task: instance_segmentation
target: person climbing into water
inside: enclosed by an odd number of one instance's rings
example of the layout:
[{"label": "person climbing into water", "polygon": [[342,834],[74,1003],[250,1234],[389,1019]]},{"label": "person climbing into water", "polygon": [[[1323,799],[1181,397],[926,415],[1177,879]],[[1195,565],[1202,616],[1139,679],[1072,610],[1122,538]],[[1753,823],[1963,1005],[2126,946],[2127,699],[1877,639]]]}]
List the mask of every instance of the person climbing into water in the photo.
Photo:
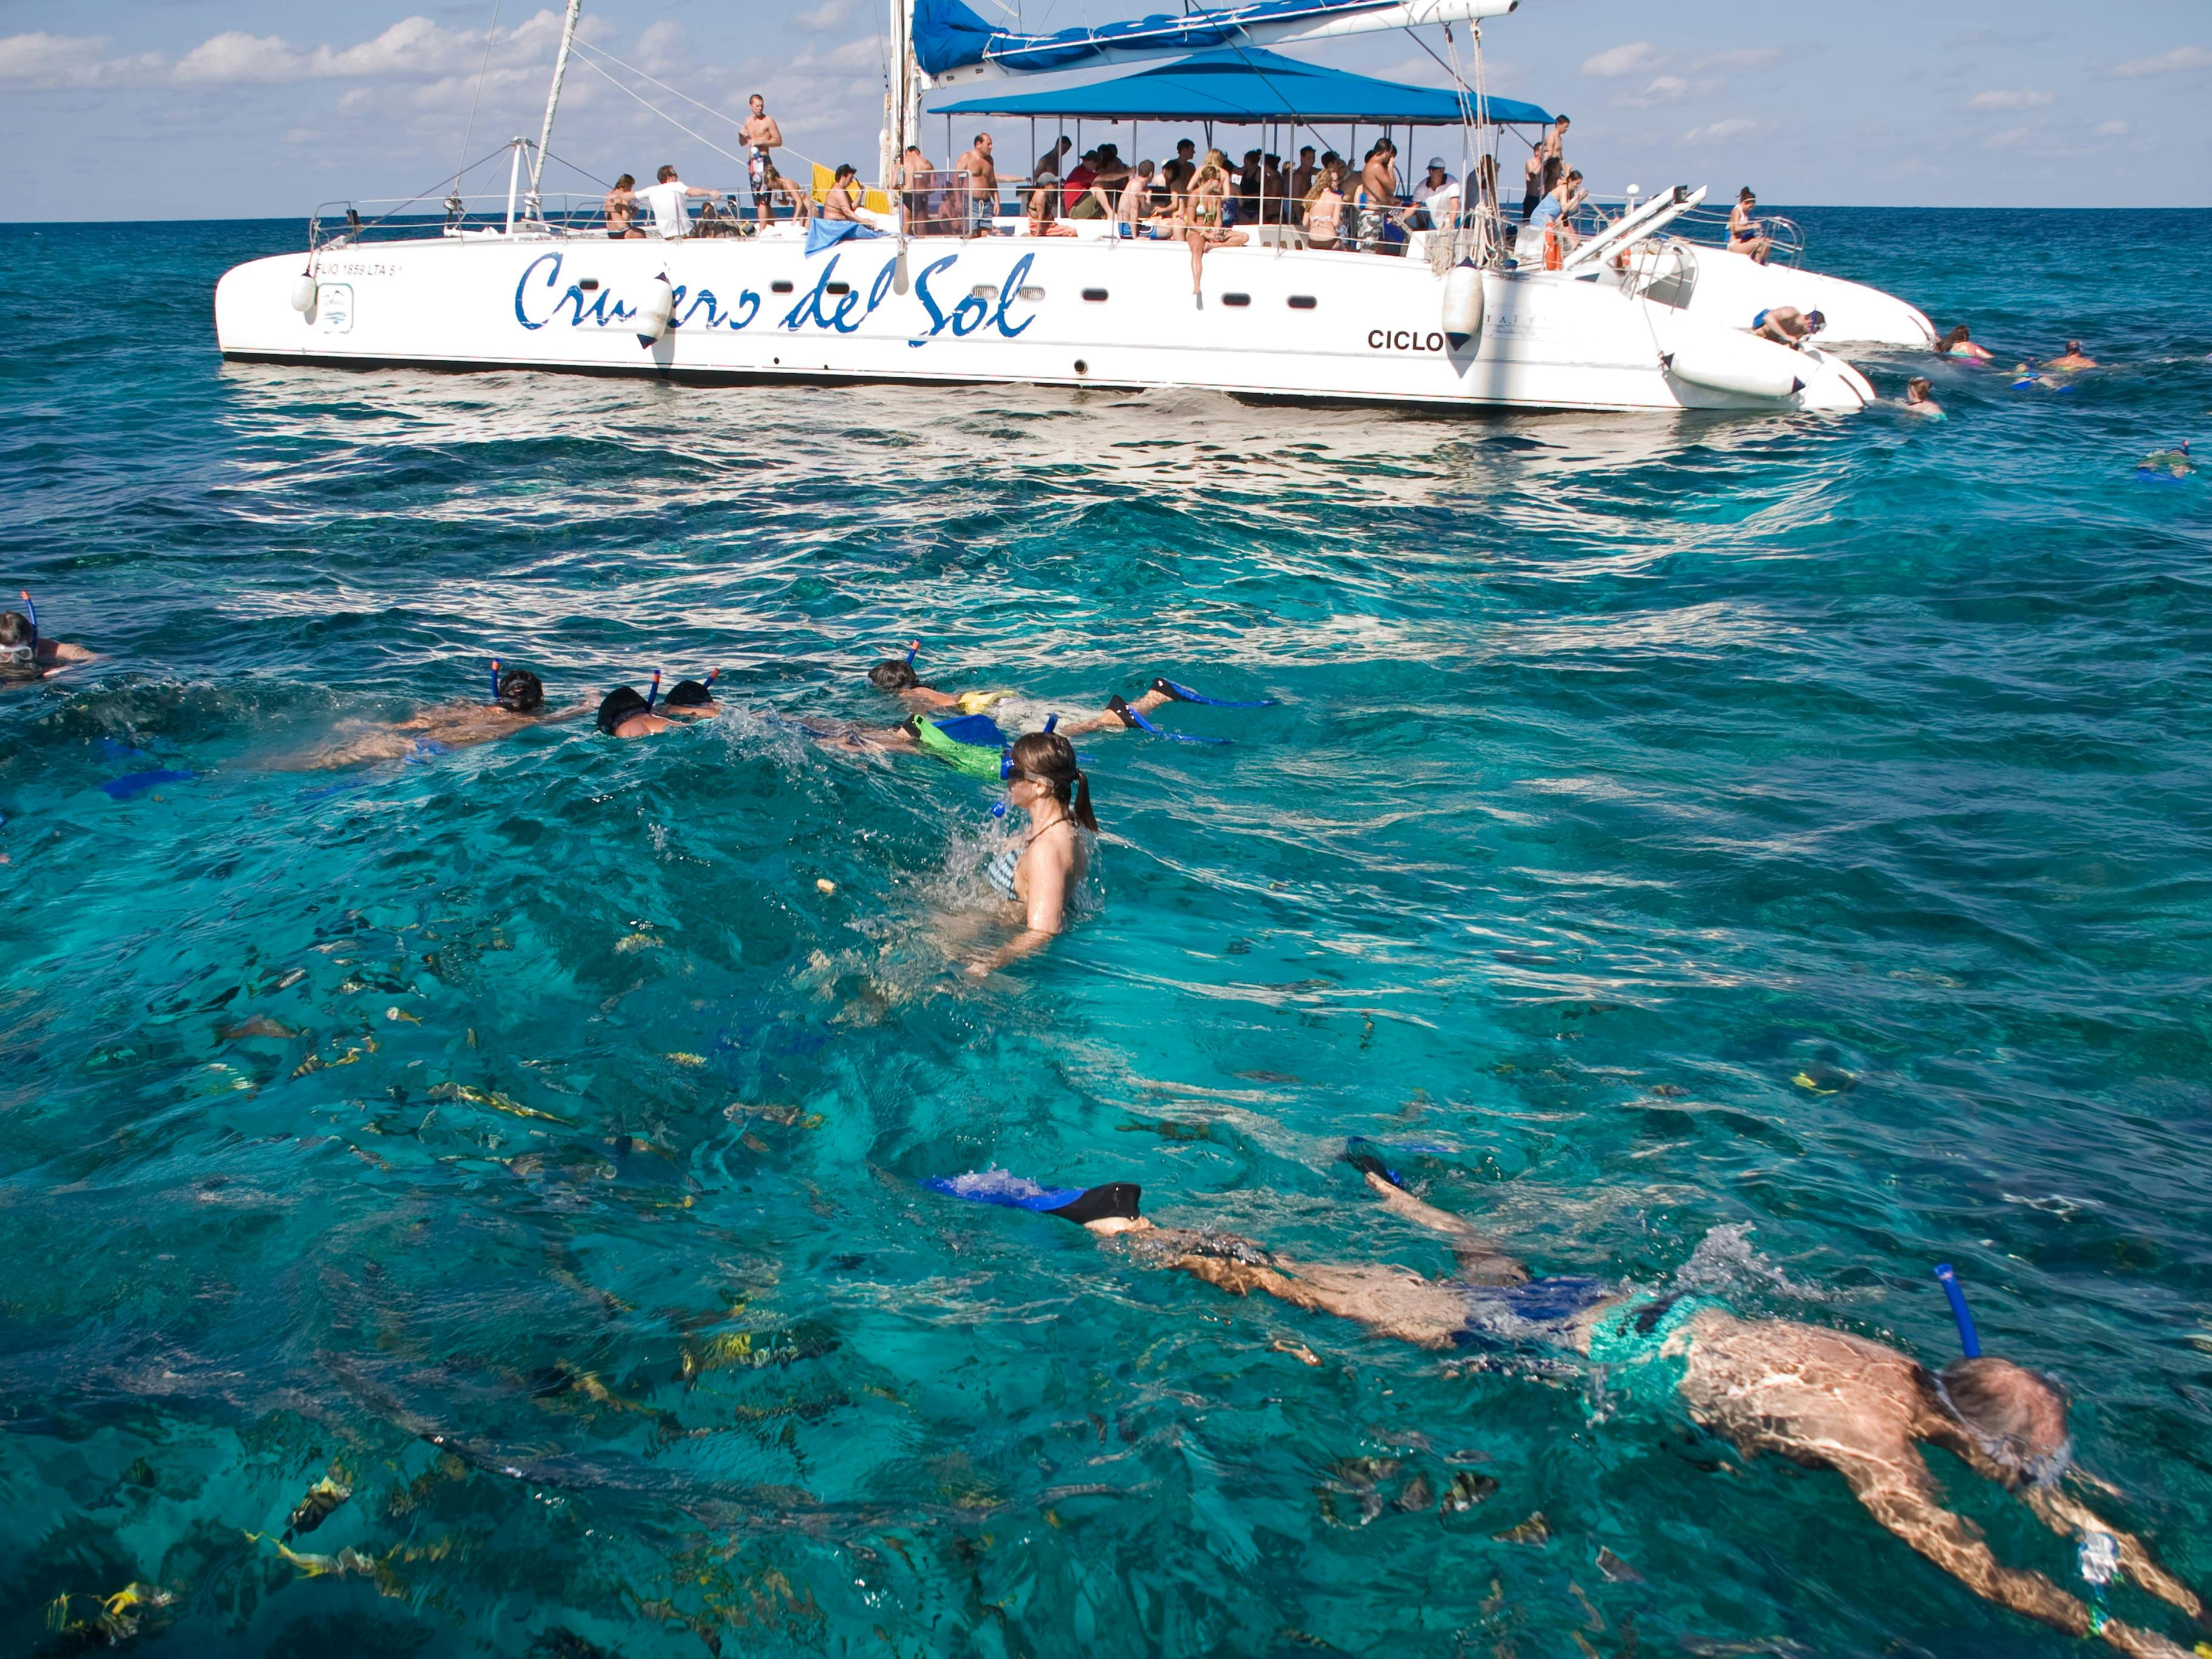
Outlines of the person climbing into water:
[{"label": "person climbing into water", "polygon": [[986,878],[1021,929],[1010,941],[968,962],[963,971],[977,979],[1046,946],[1064,928],[1069,906],[1088,866],[1089,846],[1085,836],[1097,832],[1088,781],[1071,742],[1058,732],[1031,732],[1015,740],[1004,763],[1010,804],[1029,814],[1029,832],[1001,848],[987,867]]},{"label": "person climbing into water", "polygon": [[[2075,1637],[2095,1635],[2137,1659],[2189,1659],[2186,1651],[2162,1636],[2111,1617],[2102,1585],[2118,1572],[2197,1620],[2204,1617],[2201,1600],[2160,1566],[2142,1540],[2112,1526],[2059,1486],[2071,1458],[2065,1396],[2053,1380],[2002,1358],[1981,1355],[1962,1297],[1952,1289],[1967,1357],[1933,1374],[1898,1350],[1844,1333],[1791,1322],[1739,1318],[1711,1297],[1633,1290],[1581,1275],[1535,1276],[1499,1242],[1407,1192],[1370,1143],[1353,1141],[1344,1155],[1393,1214],[1449,1240],[1457,1273],[1436,1280],[1397,1267],[1294,1261],[1225,1231],[1158,1227],[1140,1212],[1141,1189],[1133,1183],[1053,1191],[996,1171],[922,1183],[952,1196],[1064,1216],[1150,1260],[1242,1296],[1256,1290],[1294,1306],[1352,1321],[1381,1335],[1428,1349],[1496,1353],[1534,1348],[1581,1356],[1599,1370],[1605,1398],[1648,1413],[1677,1410],[1751,1456],[1762,1449],[1838,1473],[1876,1522],[1984,1598]],[[2092,1595],[2086,1603],[2039,1572],[2003,1567],[1972,1524],[1945,1507],[1915,1443],[1938,1445],[2021,1499],[2046,1527],[2064,1538],[2078,1535]]]},{"label": "person climbing into water", "polygon": [[29,684],[48,678],[70,667],[97,659],[98,654],[83,647],[42,635],[38,623],[36,607],[27,590],[21,591],[24,611],[0,611],[0,684]]},{"label": "person climbing into water", "polygon": [[1785,304],[1762,310],[1753,319],[1752,331],[1755,337],[1797,349],[1825,327],[1825,315],[1819,310],[1804,312]]},{"label": "person climbing into water", "polygon": [[504,667],[500,659],[491,660],[488,685],[492,701],[443,704],[282,766],[286,769],[331,769],[382,761],[416,758],[493,741],[532,726],[574,720],[591,711],[581,703],[556,711],[546,710],[544,684],[537,674],[526,669]]}]

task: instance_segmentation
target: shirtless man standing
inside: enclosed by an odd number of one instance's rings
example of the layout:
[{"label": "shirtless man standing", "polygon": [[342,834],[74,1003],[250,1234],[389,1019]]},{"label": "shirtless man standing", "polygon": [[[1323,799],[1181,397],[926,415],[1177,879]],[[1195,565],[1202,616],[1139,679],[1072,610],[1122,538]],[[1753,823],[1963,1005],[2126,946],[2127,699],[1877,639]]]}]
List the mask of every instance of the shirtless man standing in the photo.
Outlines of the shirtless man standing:
[{"label": "shirtless man standing", "polygon": [[960,232],[967,236],[983,234],[994,214],[999,198],[1000,185],[993,157],[993,141],[988,133],[976,134],[971,145],[954,163],[955,170],[967,173],[967,213]]},{"label": "shirtless man standing", "polygon": [[749,179],[758,222],[767,224],[772,216],[772,202],[778,177],[771,150],[784,143],[778,123],[766,113],[763,95],[757,93],[749,99],[750,114],[741,128],[741,139],[749,148]]}]

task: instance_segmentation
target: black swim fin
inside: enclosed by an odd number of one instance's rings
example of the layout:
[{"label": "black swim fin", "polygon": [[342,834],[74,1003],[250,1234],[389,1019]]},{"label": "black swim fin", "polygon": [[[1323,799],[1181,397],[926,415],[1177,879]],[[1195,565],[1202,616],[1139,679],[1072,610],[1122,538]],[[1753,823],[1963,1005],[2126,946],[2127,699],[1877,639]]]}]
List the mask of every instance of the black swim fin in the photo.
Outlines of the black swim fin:
[{"label": "black swim fin", "polygon": [[1044,1212],[1081,1224],[1105,1218],[1139,1219],[1141,1187],[1134,1182],[1117,1182],[1091,1188],[1070,1203]]},{"label": "black swim fin", "polygon": [[1385,1165],[1370,1142],[1361,1137],[1355,1137],[1347,1140],[1340,1158],[1363,1174],[1376,1176],[1395,1187],[1403,1188],[1404,1183],[1399,1174]]}]

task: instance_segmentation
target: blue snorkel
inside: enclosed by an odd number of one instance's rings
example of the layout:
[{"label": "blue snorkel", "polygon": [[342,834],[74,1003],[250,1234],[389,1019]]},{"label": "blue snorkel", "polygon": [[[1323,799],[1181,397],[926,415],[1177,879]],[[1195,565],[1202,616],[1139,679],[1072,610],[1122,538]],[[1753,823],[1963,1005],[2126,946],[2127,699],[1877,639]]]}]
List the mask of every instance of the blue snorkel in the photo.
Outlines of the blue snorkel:
[{"label": "blue snorkel", "polygon": [[915,660],[921,641],[918,637],[911,641],[904,659],[907,665],[911,667]]},{"label": "blue snorkel", "polygon": [[490,679],[491,702],[495,705],[501,702],[501,664],[500,659],[495,658],[490,660],[489,676]]},{"label": "blue snorkel", "polygon": [[1942,1263],[1934,1267],[1934,1275],[1942,1285],[1948,1299],[1959,1331],[1963,1353],[1966,1358],[1980,1358],[1982,1352],[1977,1332],[1962,1290],[1949,1263]]},{"label": "blue snorkel", "polygon": [[39,623],[35,604],[26,588],[20,590],[21,597],[25,605],[32,637],[31,641],[34,653],[39,641]]},{"label": "blue snorkel", "polygon": [[650,688],[646,701],[646,711],[648,714],[652,713],[659,696],[662,677],[661,671],[656,668],[653,674]]}]

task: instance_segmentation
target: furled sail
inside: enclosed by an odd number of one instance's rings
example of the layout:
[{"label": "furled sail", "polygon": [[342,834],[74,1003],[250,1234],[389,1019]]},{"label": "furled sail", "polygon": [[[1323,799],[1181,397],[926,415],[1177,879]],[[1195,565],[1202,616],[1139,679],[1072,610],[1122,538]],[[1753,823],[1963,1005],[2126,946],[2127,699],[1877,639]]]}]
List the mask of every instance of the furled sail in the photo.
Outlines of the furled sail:
[{"label": "furled sail", "polygon": [[1343,34],[1502,15],[1513,9],[1518,0],[1267,0],[1038,34],[1008,31],[994,25],[957,0],[913,0],[911,38],[916,64],[932,82],[1064,69],[1099,60],[1184,53],[1233,45],[1281,44]]}]

